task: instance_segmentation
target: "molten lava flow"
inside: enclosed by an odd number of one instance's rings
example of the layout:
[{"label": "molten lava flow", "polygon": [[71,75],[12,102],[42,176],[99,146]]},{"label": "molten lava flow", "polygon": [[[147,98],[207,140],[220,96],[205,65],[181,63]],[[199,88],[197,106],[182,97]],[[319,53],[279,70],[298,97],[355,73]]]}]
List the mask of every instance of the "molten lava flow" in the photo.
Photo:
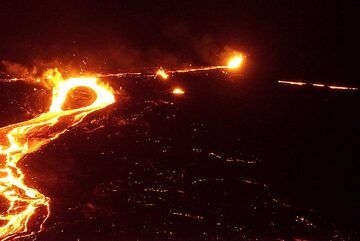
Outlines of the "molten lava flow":
[{"label": "molten lava flow", "polygon": [[310,84],[315,87],[321,87],[319,88],[326,87],[324,84],[315,83]]},{"label": "molten lava flow", "polygon": [[96,76],[101,77],[114,77],[118,78],[133,77],[160,77],[163,79],[167,79],[169,78],[171,74],[182,73],[198,72],[202,71],[221,70],[227,70],[234,71],[240,68],[243,64],[245,60],[246,56],[238,53],[230,58],[227,63],[227,65],[208,66],[202,67],[191,67],[181,69],[177,69],[169,70],[165,71],[163,68],[159,68],[154,75],[154,73],[129,72],[109,74],[99,74]]},{"label": "molten lava flow", "polygon": [[[0,199],[6,201],[8,205],[7,210],[0,215],[0,240],[7,240],[31,235],[42,230],[42,226],[50,214],[49,205],[50,199],[35,189],[27,186],[24,180],[24,174],[17,165],[20,160],[27,154],[35,151],[60,135],[65,132],[68,128],[77,124],[87,115],[92,112],[103,108],[115,102],[114,96],[110,88],[98,82],[97,78],[72,78],[65,80],[58,76],[51,80],[55,86],[53,88],[52,103],[48,112],[44,113],[33,119],[4,127],[0,129]],[[62,108],[67,98],[68,92],[78,87],[87,87],[96,93],[96,98],[94,102],[87,106],[76,109],[65,110]]]},{"label": "molten lava flow", "polygon": [[340,86],[336,86],[332,85],[327,87],[331,88],[329,89],[338,90],[358,90],[358,88],[354,87]]},{"label": "molten lava flow", "polygon": [[293,85],[302,86],[307,84],[305,82],[295,81],[285,81],[279,80],[278,83],[283,84],[289,85]]},{"label": "molten lava flow", "polygon": [[319,88],[328,88],[332,90],[346,90],[355,91],[359,89],[357,87],[341,86],[331,85],[327,85],[319,83],[309,83],[297,81],[292,81],[278,80],[278,83],[281,84],[299,86],[304,86],[306,85]]},{"label": "molten lava flow", "polygon": [[235,70],[240,68],[244,61],[244,56],[241,54],[237,54],[229,59],[227,65],[212,66],[204,67],[191,68],[168,71],[170,73],[181,73],[196,72],[201,71],[220,70]]},{"label": "molten lava flow", "polygon": [[[186,68],[176,69],[165,71],[162,67],[155,72],[122,72],[118,73],[100,74],[101,73],[94,75],[99,78],[105,77],[120,78],[139,78],[143,77],[148,78],[154,78],[159,77],[163,79],[167,79],[173,74],[182,73],[199,72],[217,70],[222,70],[225,74],[226,70],[231,71],[235,71],[240,68],[241,68],[246,59],[246,56],[240,53],[237,53],[228,60],[226,65],[207,66],[201,67],[194,67],[190,66]],[[13,77],[8,76],[10,75],[6,75],[5,79],[0,77],[0,82],[10,82],[21,81],[25,79],[20,77],[19,78]],[[51,75],[48,77],[50,78],[53,76]],[[39,83],[38,79],[35,81]]]}]

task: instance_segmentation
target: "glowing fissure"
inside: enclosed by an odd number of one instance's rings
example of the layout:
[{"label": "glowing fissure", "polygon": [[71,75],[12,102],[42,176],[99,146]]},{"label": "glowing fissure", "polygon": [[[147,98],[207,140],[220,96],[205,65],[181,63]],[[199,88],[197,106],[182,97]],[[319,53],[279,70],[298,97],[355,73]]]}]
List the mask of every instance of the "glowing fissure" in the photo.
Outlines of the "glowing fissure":
[{"label": "glowing fissure", "polygon": [[[113,73],[107,74],[96,74],[95,76],[99,78],[106,77],[120,78],[135,77],[141,77],[154,78],[159,77],[163,79],[168,79],[171,74],[197,72],[215,70],[228,70],[233,71],[239,69],[242,65],[245,60],[246,56],[240,53],[236,53],[228,59],[227,65],[208,66],[202,67],[190,67],[182,69],[167,70],[160,68],[154,73],[130,72]],[[7,78],[0,78],[0,82],[13,82],[26,80],[23,78],[11,77],[6,74]]]},{"label": "glowing fissure", "polygon": [[[111,88],[99,83],[97,78],[72,78],[65,80],[58,76],[51,80],[54,85],[53,89],[52,102],[49,111],[38,116],[33,119],[0,128],[0,200],[2,204],[7,204],[7,210],[1,210],[0,219],[0,240],[6,240],[19,238],[35,234],[43,229],[43,225],[49,216],[50,212],[49,204],[50,199],[34,188],[28,187],[25,182],[25,178],[24,174],[17,164],[25,155],[38,150],[38,149],[65,132],[68,128],[77,124],[87,115],[92,112],[103,108],[115,102]],[[96,99],[92,104],[77,109],[63,110],[62,107],[66,101],[68,92],[78,87],[87,87],[96,93]]]},{"label": "glowing fissure", "polygon": [[359,89],[357,87],[341,86],[331,85],[327,85],[320,83],[309,83],[298,81],[292,81],[278,80],[279,85],[280,84],[298,86],[304,86],[306,85],[319,88],[328,88],[332,90],[348,90],[355,91]]}]

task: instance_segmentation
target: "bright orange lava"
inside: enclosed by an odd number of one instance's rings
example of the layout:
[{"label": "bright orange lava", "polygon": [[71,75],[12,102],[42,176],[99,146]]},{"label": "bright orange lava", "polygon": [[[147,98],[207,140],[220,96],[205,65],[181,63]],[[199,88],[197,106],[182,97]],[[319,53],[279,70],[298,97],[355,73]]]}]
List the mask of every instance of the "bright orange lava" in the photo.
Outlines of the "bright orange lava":
[{"label": "bright orange lava", "polygon": [[165,70],[161,68],[157,70],[156,75],[157,76],[159,76],[163,79],[168,79],[169,77],[169,76],[165,71]]},{"label": "bright orange lava", "polygon": [[229,69],[238,69],[242,64],[244,60],[244,57],[242,55],[238,55],[233,57],[229,60],[227,67]]},{"label": "bright orange lava", "polygon": [[[237,54],[229,59],[227,63],[227,65],[212,66],[202,67],[191,68],[172,70],[173,71],[168,71],[168,73],[181,73],[196,72],[201,71],[220,70],[231,70],[233,71],[239,69],[242,65],[244,61],[245,56],[241,54]],[[161,70],[158,70],[157,74],[161,74],[158,72]]]},{"label": "bright orange lava", "polygon": [[[27,186],[24,180],[25,178],[24,174],[17,165],[25,155],[36,151],[41,147],[53,140],[66,131],[70,127],[75,125],[82,121],[85,116],[92,112],[103,108],[115,102],[115,99],[111,88],[100,83],[97,78],[71,78],[64,81],[59,75],[48,77],[54,85],[52,99],[52,103],[48,111],[30,120],[10,125],[0,129],[0,198],[8,203],[7,210],[0,214],[0,240],[7,240],[32,235],[42,230],[44,223],[50,215],[49,203],[50,199],[41,193],[36,189]],[[96,93],[96,100],[90,105],[76,109],[67,110],[63,110],[62,107],[66,101],[68,92],[78,87],[87,87]]]}]

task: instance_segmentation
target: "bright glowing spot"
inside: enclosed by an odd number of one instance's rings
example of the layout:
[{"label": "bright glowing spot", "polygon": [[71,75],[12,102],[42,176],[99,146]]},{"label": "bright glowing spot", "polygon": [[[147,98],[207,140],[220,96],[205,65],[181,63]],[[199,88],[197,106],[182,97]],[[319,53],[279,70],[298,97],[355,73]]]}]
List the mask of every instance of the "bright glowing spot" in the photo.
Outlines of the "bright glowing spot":
[{"label": "bright glowing spot", "polygon": [[178,88],[174,88],[172,92],[173,94],[177,95],[181,95],[185,94],[185,91],[183,89],[176,87]]},{"label": "bright glowing spot", "polygon": [[324,84],[320,84],[315,83],[311,84],[312,86],[319,87],[325,87],[325,85]]},{"label": "bright glowing spot", "polygon": [[156,72],[156,76],[159,76],[164,79],[168,79],[169,77],[169,76],[165,71],[165,70],[161,68]]},{"label": "bright glowing spot", "polygon": [[244,58],[242,55],[238,55],[236,56],[231,58],[228,63],[227,68],[232,69],[236,69],[240,67],[243,62]]}]

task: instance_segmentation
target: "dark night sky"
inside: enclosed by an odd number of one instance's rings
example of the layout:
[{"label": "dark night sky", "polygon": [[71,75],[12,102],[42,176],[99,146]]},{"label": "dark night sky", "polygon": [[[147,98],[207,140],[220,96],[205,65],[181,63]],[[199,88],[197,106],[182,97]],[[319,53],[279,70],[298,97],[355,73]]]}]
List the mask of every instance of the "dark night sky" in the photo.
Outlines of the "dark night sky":
[{"label": "dark night sky", "polygon": [[[265,183],[280,197],[288,198],[288,202],[307,210],[314,208],[331,223],[340,224],[351,230],[359,230],[357,191],[358,175],[355,166],[358,161],[359,92],[346,92],[305,88],[294,89],[272,84],[279,79],[288,79],[360,86],[359,35],[360,1],[304,0],[249,0],[189,1],[183,0],[151,1],[91,0],[87,1],[33,0],[1,0],[0,5],[0,78],[5,69],[1,61],[10,61],[26,66],[55,67],[110,73],[162,66],[166,69],[191,64],[197,66],[222,64],[222,54],[230,49],[243,51],[248,57],[240,74],[233,78],[219,73],[207,76],[187,76],[186,82],[175,77],[165,84],[152,78],[141,81],[123,80],[110,82],[116,90],[123,90],[120,104],[109,109],[112,114],[104,113],[104,127],[87,139],[85,130],[73,131],[57,143],[63,153],[63,142],[75,143],[62,169],[50,158],[45,163],[46,168],[53,167],[52,183],[48,178],[42,163],[38,162],[39,181],[54,199],[54,212],[49,223],[49,238],[45,235],[43,240],[78,240],[71,228],[80,227],[81,240],[96,240],[96,235],[87,223],[86,204],[98,195],[93,189],[109,178],[119,181],[120,203],[114,196],[114,223],[119,224],[110,235],[126,234],[138,241],[138,236],[152,235],[158,231],[157,221],[167,220],[169,213],[167,207],[190,207],[211,217],[204,227],[205,231],[217,230],[218,226],[212,226],[212,214],[216,218],[229,214],[230,219],[223,224],[243,224],[260,233],[266,233],[268,229],[262,225],[263,217],[272,217],[273,211],[280,216],[281,212],[271,208],[243,215],[247,203],[242,197],[249,197],[249,203],[258,198],[258,191],[239,188],[240,178],[253,175],[245,169],[221,164],[218,159],[203,153],[194,153],[194,147],[224,153],[224,157],[236,157],[238,152],[253,153],[262,161],[254,172],[258,183]],[[13,95],[14,91],[22,92],[23,87],[10,83],[0,95],[4,123],[15,123],[16,118],[24,118],[27,105],[33,95]],[[139,206],[137,197],[156,197],[142,191],[157,183],[169,185],[169,190],[184,187],[186,195],[180,198],[170,192],[169,198],[149,209]],[[79,222],[71,221],[73,226],[62,233],[64,225],[56,220],[68,220],[68,212],[64,207],[74,207],[73,195],[81,201]],[[204,178],[224,177],[225,183],[203,184],[215,195],[194,191],[192,181]],[[285,215],[284,231],[275,228],[270,235],[287,234],[293,229],[293,220]],[[178,98],[168,94],[176,83],[186,90],[185,98]],[[201,236],[201,226],[190,221],[185,227]],[[91,223],[103,230],[114,230],[105,222],[101,224],[101,218]],[[182,221],[170,216],[175,231],[182,232]],[[143,223],[151,224],[147,232],[137,234]],[[76,165],[87,165],[82,174],[78,176]],[[64,159],[58,152],[50,150],[47,155]],[[320,222],[317,236],[328,230]],[[161,175],[165,172],[171,173],[171,183]],[[99,209],[99,217],[105,217],[109,212]],[[30,91],[35,93],[44,104],[40,95],[44,90],[34,92],[32,86]],[[66,190],[82,190],[78,196]],[[176,179],[181,170],[189,174]],[[87,145],[89,150],[78,149],[78,145]],[[104,164],[103,169],[98,169],[100,159]],[[58,187],[67,182],[62,191]],[[169,146],[170,153],[162,151]],[[201,201],[194,202],[193,195]],[[264,201],[273,196],[264,196]],[[208,207],[210,197],[213,203]]]},{"label": "dark night sky", "polygon": [[185,63],[202,64],[218,64],[217,56],[227,46],[244,51],[248,55],[253,66],[252,71],[272,79],[281,78],[303,78],[330,81],[357,83],[359,72],[357,26],[360,6],[359,2],[323,1],[152,1],[55,1],[1,1],[0,6],[0,59],[30,64],[36,60],[47,61],[56,59],[76,67],[85,59],[88,63],[87,68],[113,70],[134,68],[157,65],[173,66]]}]

